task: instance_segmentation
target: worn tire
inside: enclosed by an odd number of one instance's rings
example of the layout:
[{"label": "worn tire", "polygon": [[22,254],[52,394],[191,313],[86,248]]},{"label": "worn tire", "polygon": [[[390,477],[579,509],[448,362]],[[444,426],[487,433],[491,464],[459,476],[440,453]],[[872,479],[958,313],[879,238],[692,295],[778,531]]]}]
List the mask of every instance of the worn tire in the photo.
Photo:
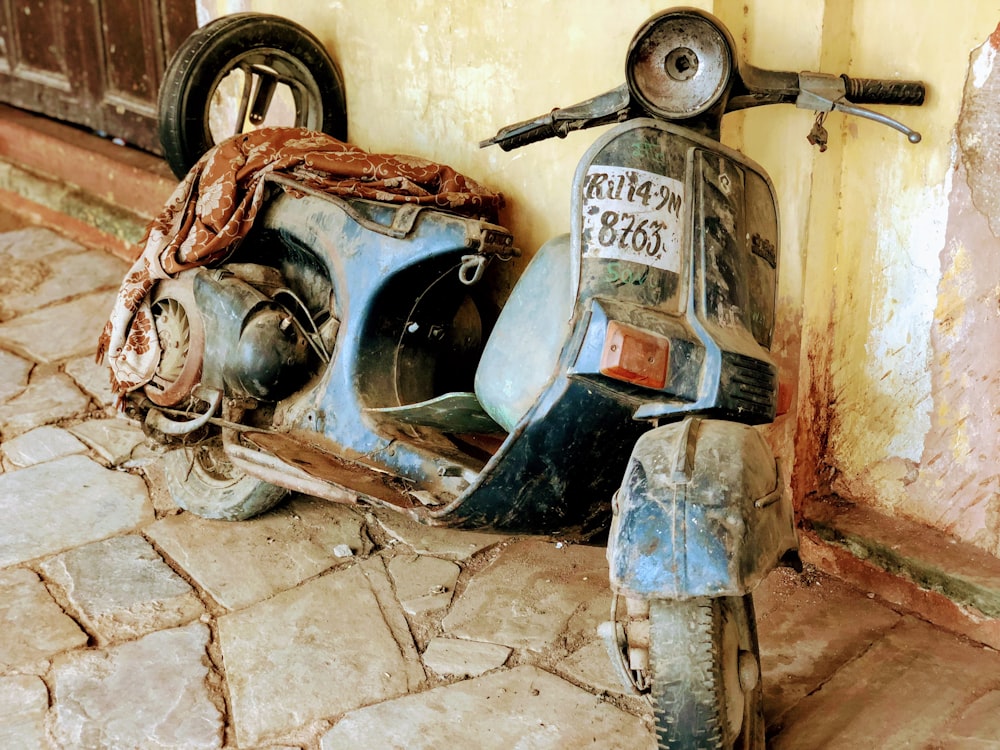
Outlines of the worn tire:
[{"label": "worn tire", "polygon": [[301,84],[301,90],[293,90],[295,109],[295,126],[321,131],[342,140],[347,138],[347,119],[343,80],[338,68],[319,40],[305,28],[284,17],[258,13],[240,13],[219,18],[192,33],[181,45],[169,63],[158,95],[159,136],[167,162],[176,176],[181,179],[198,159],[215,144],[209,122],[212,99],[224,78],[243,64],[263,64]]},{"label": "worn tire", "polygon": [[[685,602],[653,600],[650,609],[650,665],[652,673],[652,691],[658,748],[675,750],[764,750],[763,702],[754,610],[750,595],[711,599],[699,599]],[[742,687],[750,682],[756,669],[756,677],[749,689]]]},{"label": "worn tire", "polygon": [[165,456],[165,472],[167,488],[174,502],[183,509],[204,518],[216,520],[243,521],[266,511],[285,498],[287,490],[247,475],[230,464],[225,458],[220,438],[215,437],[197,445],[172,450]]}]

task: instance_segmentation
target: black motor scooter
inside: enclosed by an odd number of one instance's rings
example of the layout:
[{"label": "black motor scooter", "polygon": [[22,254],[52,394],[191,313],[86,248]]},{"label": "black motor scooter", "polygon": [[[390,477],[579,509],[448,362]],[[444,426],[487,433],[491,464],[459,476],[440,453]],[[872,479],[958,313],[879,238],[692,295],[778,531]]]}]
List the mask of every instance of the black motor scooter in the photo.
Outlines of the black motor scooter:
[{"label": "black motor scooter", "polygon": [[[759,657],[751,590],[797,546],[792,508],[771,450],[755,428],[776,418],[779,373],[771,353],[779,259],[779,227],[774,189],[761,167],[718,141],[722,115],[745,108],[784,102],[823,113],[836,110],[886,123],[918,142],[918,133],[857,103],[921,104],[922,84],[763,70],[738,63],[733,38],[713,16],[695,9],[674,9],[655,15],[639,29],[628,49],[625,85],[586,102],[508,127],[481,145],[512,149],[575,130],[610,124],[583,156],[574,179],[569,234],[554,238],[537,251],[494,321],[476,289],[494,261],[515,254],[513,237],[501,226],[435,209],[332,196],[293,185],[271,197],[235,256],[217,267],[187,270],[153,289],[151,307],[157,335],[178,345],[166,348],[155,379],[129,398],[151,432],[177,448],[167,455],[167,482],[177,504],[204,517],[238,520],[263,512],[291,489],[340,502],[365,501],[435,525],[591,540],[606,532],[614,606],[603,633],[623,680],[636,692],[652,694],[660,747],[763,748],[764,735]],[[824,139],[820,119],[811,137]]]}]

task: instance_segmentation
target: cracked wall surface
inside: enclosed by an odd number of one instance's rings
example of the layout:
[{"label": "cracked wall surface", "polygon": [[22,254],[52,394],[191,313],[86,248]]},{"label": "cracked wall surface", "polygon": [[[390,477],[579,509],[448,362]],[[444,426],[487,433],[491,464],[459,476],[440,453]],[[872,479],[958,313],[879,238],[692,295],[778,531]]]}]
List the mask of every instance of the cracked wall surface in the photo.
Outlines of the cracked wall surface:
[{"label": "cracked wall surface", "polygon": [[910,469],[919,477],[911,491],[923,517],[1000,555],[1000,428],[1000,350],[997,346],[1000,317],[1000,124],[996,109],[1000,98],[1000,70],[994,65],[1000,33],[996,32],[973,53],[957,129],[958,155],[949,202],[949,215],[945,246],[940,255],[940,278],[932,332],[933,357],[931,367],[933,405],[931,423],[919,464]]},{"label": "cracked wall surface", "polygon": [[[869,123],[851,123],[845,133],[839,236],[829,270],[835,292],[829,314],[806,338],[810,353],[825,360],[829,382],[811,393],[826,411],[826,454],[816,462],[832,481],[829,488],[842,497],[929,524],[995,554],[1000,554],[1000,496],[998,492],[998,356],[997,347],[1000,205],[1000,121],[997,117],[1000,72],[995,71],[997,9],[969,3],[970,15],[947,16],[928,4],[916,3],[909,9],[906,64],[900,75],[929,81],[927,105],[913,113],[900,108],[889,111],[923,132],[924,140],[916,149],[890,143],[895,133],[874,134]],[[856,2],[852,59],[859,75],[865,70],[892,72],[892,44],[871,33],[887,22],[892,10],[874,2]]]}]

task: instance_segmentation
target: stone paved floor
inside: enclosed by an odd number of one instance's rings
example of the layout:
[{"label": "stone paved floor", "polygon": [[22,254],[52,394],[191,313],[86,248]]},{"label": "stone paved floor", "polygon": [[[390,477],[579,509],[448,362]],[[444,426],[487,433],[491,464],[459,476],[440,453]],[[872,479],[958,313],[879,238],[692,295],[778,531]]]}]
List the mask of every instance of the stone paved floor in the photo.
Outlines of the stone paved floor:
[{"label": "stone paved floor", "polygon": [[[610,604],[603,549],[426,528],[386,515],[297,496],[259,519],[241,523],[209,522],[180,511],[164,496],[159,479],[162,457],[135,425],[115,417],[103,370],[92,362],[94,343],[125,265],[105,254],[86,250],[41,227],[14,228],[1,222],[0,267],[0,748],[496,748],[647,748],[653,744],[649,709],[638,699],[622,696],[594,632]],[[756,592],[771,748],[977,748],[1000,747],[1000,654],[942,631],[827,576],[778,571]]]}]

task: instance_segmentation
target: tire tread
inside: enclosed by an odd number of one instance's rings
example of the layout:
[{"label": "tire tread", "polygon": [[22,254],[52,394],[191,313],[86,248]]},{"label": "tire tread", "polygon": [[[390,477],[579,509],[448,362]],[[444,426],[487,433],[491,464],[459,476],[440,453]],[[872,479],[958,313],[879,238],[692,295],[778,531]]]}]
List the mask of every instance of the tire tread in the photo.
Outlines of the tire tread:
[{"label": "tire tread", "polygon": [[[699,599],[688,601],[653,600],[650,604],[652,690],[657,746],[662,750],[721,750],[733,747],[733,741],[727,737],[727,721],[723,711],[725,695],[718,641],[722,628],[722,599]],[[744,730],[746,750],[763,747],[761,688],[759,684],[747,698],[748,704]],[[757,647],[752,601],[748,596],[732,600],[731,604],[747,613],[750,619],[747,628],[755,654]]]}]

